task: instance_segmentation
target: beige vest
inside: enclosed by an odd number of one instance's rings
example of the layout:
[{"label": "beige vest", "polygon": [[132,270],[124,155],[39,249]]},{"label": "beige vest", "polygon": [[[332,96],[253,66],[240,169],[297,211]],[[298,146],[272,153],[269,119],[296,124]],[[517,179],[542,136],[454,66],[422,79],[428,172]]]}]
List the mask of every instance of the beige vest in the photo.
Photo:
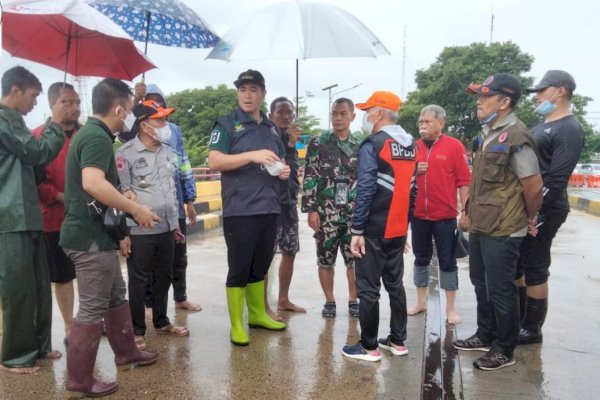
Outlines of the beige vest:
[{"label": "beige vest", "polygon": [[515,121],[489,132],[490,136],[499,132],[484,148],[481,136],[475,139],[479,145],[473,153],[473,172],[467,209],[471,222],[471,231],[492,236],[508,236],[523,229],[527,226],[527,216],[523,194],[523,189],[519,179],[510,167],[510,158],[514,151],[518,151],[521,145],[528,143],[532,149],[536,150],[535,142],[522,122],[515,117]]}]

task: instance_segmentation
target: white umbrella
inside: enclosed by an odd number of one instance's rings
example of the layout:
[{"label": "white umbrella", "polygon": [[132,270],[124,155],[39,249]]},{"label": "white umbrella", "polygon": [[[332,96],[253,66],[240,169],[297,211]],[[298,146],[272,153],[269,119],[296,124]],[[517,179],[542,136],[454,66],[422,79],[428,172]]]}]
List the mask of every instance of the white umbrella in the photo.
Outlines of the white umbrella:
[{"label": "white umbrella", "polygon": [[298,97],[298,59],[352,57],[376,57],[390,53],[376,36],[359,20],[348,12],[332,5],[299,0],[294,0],[274,4],[260,9],[244,21],[236,24],[227,32],[208,55],[206,59],[219,59],[227,61],[277,59],[296,59],[296,101]]}]

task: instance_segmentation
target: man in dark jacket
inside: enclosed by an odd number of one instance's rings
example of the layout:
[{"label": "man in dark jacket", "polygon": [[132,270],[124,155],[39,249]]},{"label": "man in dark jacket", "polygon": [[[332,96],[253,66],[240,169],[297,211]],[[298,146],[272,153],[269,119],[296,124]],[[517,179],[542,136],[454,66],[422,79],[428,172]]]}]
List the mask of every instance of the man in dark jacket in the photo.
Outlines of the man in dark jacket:
[{"label": "man in dark jacket", "polygon": [[[343,353],[345,357],[367,361],[379,361],[382,356],[378,350],[378,346],[396,355],[405,355],[409,353],[405,346],[407,317],[406,296],[402,280],[404,271],[403,256],[407,232],[416,196],[415,180],[417,153],[413,138],[395,123],[402,103],[399,97],[391,92],[377,91],[364,103],[356,104],[357,108],[365,111],[363,118],[363,128],[370,136],[362,144],[359,151],[359,167],[356,202],[352,220],[352,232],[351,251],[356,260],[355,270],[360,309],[361,340],[357,344],[344,346]],[[391,319],[389,336],[378,339],[380,289],[382,280],[390,297]]]},{"label": "man in dark jacket", "polygon": [[262,328],[272,330],[285,330],[286,324],[272,319],[266,311],[264,300],[264,279],[273,257],[276,234],[276,220],[280,212],[280,180],[289,179],[290,168],[281,161],[285,155],[280,136],[272,122],[260,110],[266,94],[264,77],[259,71],[249,70],[240,74],[234,84],[238,90],[238,107],[231,113],[218,119],[211,133],[208,162],[210,168],[222,171],[223,229],[227,246],[229,267],[226,285],[227,299],[231,324],[230,339],[234,345],[245,346],[250,342],[243,324],[243,308],[245,299],[248,306],[248,322],[250,327]]}]

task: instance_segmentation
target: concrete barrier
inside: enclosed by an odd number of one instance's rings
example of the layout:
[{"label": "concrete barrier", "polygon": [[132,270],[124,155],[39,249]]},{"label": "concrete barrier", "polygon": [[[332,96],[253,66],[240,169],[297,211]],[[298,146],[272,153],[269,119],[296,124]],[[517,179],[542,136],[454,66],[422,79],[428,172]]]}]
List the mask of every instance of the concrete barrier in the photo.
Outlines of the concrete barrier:
[{"label": "concrete barrier", "polygon": [[596,216],[600,216],[600,201],[596,200],[589,199],[574,195],[570,194],[569,193],[568,198],[570,205],[573,209],[576,209]]}]

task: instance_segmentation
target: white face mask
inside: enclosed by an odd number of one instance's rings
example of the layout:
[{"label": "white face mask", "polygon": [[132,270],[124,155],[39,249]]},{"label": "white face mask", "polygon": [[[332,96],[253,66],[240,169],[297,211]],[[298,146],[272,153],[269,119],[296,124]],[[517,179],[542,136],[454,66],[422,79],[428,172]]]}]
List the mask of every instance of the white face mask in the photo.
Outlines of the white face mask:
[{"label": "white face mask", "polygon": [[122,119],[124,126],[121,132],[130,132],[134,125],[136,121],[136,117],[132,113],[128,113],[121,107],[122,110],[126,112],[126,116],[125,119]]},{"label": "white face mask", "polygon": [[369,134],[369,135],[372,134],[373,129],[375,124],[372,122],[368,121],[368,115],[370,115],[366,112],[364,113],[361,124],[361,128]]},{"label": "white face mask", "polygon": [[154,133],[150,135],[156,140],[162,143],[168,143],[171,137],[172,133],[170,128],[168,124],[164,126],[159,128],[149,125],[151,129]]}]

